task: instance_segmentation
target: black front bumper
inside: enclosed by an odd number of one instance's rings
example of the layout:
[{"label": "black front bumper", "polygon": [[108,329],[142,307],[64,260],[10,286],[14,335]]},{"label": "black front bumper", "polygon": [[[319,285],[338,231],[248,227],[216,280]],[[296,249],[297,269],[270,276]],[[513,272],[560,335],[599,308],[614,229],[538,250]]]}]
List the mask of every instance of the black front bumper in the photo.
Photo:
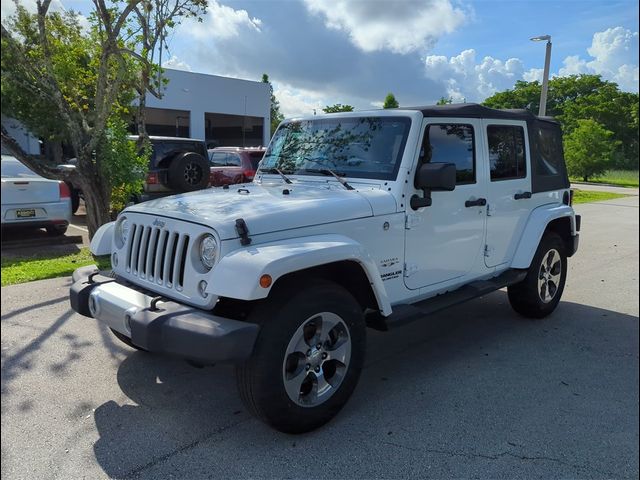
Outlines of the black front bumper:
[{"label": "black front bumper", "polygon": [[167,300],[160,300],[156,306],[152,306],[153,295],[117,282],[115,279],[98,274],[95,266],[81,267],[74,272],[70,295],[71,307],[77,312],[85,316],[94,318],[130,338],[133,344],[148,351],[176,356],[204,364],[209,364],[225,361],[242,361],[250,356],[259,330],[258,325],[217,316],[203,310]]}]

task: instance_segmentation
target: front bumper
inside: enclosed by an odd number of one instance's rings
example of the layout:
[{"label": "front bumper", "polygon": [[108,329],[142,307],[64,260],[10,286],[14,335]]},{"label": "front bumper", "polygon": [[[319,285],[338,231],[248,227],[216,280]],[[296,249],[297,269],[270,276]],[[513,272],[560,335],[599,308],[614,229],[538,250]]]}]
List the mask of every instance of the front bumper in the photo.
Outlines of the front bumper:
[{"label": "front bumper", "polygon": [[71,307],[77,312],[85,316],[94,318],[111,328],[130,338],[133,344],[148,351],[176,356],[204,364],[209,364],[225,361],[240,361],[250,357],[259,329],[258,325],[217,316],[203,310],[168,300],[158,301],[155,307],[151,305],[155,297],[145,292],[117,282],[115,279],[98,274],[96,265],[77,269],[74,273],[70,294]]}]

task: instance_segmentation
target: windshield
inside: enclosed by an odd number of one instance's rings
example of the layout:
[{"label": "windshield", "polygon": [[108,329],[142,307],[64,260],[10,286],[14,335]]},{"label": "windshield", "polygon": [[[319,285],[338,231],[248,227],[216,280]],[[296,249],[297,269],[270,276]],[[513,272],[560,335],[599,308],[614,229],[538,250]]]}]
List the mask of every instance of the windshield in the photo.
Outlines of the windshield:
[{"label": "windshield", "polygon": [[17,160],[12,157],[3,156],[1,164],[1,178],[39,178],[39,176]]},{"label": "windshield", "polygon": [[260,165],[263,169],[276,168],[288,174],[317,174],[319,169],[330,169],[340,175],[364,178],[392,180],[396,178],[410,126],[410,119],[406,117],[371,117],[343,118],[296,121],[284,124],[277,131],[268,148]]}]

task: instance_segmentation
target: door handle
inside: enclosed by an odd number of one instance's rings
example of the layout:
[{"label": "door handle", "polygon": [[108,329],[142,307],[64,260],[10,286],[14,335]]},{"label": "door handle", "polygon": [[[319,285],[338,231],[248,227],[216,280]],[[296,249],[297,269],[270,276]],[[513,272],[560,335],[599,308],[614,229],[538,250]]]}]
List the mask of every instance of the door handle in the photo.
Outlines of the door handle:
[{"label": "door handle", "polygon": [[532,193],[527,191],[528,192],[517,193],[514,195],[514,199],[516,200],[525,199],[529,199],[532,197]]},{"label": "door handle", "polygon": [[465,207],[470,208],[468,207],[480,206],[484,206],[487,204],[487,200],[484,198],[479,198],[475,200],[467,200],[465,203]]}]

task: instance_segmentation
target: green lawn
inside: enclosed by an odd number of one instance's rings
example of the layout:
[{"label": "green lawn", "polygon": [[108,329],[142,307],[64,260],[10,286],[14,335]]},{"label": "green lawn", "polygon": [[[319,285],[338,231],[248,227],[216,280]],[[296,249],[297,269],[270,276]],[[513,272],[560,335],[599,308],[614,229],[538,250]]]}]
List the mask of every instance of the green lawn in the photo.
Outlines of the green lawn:
[{"label": "green lawn", "polygon": [[[627,187],[639,187],[639,170],[609,170],[600,177],[588,180],[591,183],[601,183]],[[583,179],[576,177],[571,177],[571,180],[580,182]]]},{"label": "green lawn", "polygon": [[[1,262],[1,284],[2,286],[64,276],[69,276],[76,268],[96,263],[88,248],[82,248],[79,252],[55,257],[40,255],[28,257],[14,258],[3,258]],[[103,264],[103,268],[108,267]]]},{"label": "green lawn", "polygon": [[574,189],[573,204],[579,204],[584,203],[601,201],[608,200],[625,197],[629,196],[629,195],[607,192],[593,191],[589,191]]}]

